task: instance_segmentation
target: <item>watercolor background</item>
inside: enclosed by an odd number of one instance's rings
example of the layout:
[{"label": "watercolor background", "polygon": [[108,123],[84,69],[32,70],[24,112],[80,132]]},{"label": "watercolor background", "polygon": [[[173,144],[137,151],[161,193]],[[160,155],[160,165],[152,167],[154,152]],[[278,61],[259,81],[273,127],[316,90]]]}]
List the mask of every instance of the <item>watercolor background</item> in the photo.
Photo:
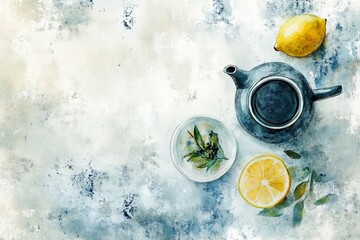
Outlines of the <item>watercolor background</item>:
[{"label": "watercolor background", "polygon": [[[244,1],[224,0],[205,1],[131,0],[1,0],[0,6],[0,239],[242,239],[360,239],[360,174],[360,92],[359,49],[360,5],[359,1],[321,0],[305,0],[301,1],[271,0]],[[292,65],[306,76],[313,88],[342,84],[345,90],[341,96],[316,103],[316,112],[309,128],[292,142],[276,145],[259,142],[244,132],[236,121],[233,103],[235,88],[231,79],[221,72],[224,66],[233,63],[246,70],[268,61],[282,61]],[[295,229],[291,225],[291,208],[279,218],[266,218],[257,215],[258,210],[246,204],[237,192],[237,180],[243,165],[253,157],[266,151],[283,156],[288,165],[309,166],[326,175],[329,181],[321,185],[315,185],[315,198],[330,192],[337,194],[338,201],[317,207],[306,202],[303,223]],[[205,184],[196,184],[184,178],[173,165],[169,151],[170,138],[176,126],[185,118],[200,113],[219,117],[229,124],[236,135],[239,152],[236,161],[230,171],[218,181]],[[328,19],[325,45],[314,54],[304,59],[291,58],[272,49],[279,25],[290,17],[303,12],[315,14]],[[283,154],[283,149],[294,149],[302,154],[302,160],[291,160]]]}]

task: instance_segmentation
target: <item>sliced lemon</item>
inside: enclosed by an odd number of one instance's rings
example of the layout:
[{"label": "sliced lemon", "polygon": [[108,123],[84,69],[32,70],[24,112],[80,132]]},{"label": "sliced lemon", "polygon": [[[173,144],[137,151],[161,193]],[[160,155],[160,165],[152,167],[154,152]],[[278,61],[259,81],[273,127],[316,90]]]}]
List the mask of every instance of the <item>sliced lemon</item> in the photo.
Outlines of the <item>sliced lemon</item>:
[{"label": "sliced lemon", "polygon": [[281,202],[287,195],[290,188],[291,180],[287,168],[282,159],[274,155],[262,155],[251,160],[242,171],[238,183],[238,190],[242,197],[251,205],[258,208],[270,208]]},{"label": "sliced lemon", "polygon": [[309,14],[301,14],[291,18],[282,25],[279,30],[274,48],[274,49],[278,51],[282,51],[287,54],[291,56],[298,57],[304,57],[310,54],[318,49],[322,44],[324,40],[326,32],[326,19],[323,19],[315,15]]}]

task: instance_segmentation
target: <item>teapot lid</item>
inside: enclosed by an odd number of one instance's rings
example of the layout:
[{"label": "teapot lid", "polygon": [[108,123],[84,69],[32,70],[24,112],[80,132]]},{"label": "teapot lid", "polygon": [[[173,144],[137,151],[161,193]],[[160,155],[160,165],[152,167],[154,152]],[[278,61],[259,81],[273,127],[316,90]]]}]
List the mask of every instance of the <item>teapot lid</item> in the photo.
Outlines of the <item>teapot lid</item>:
[{"label": "teapot lid", "polygon": [[302,111],[302,96],[300,90],[294,82],[287,78],[276,76],[272,76],[263,79],[253,86],[250,91],[249,100],[250,98],[249,104],[250,112],[257,122],[263,126],[272,129],[281,129],[286,128],[293,124],[299,117]]}]

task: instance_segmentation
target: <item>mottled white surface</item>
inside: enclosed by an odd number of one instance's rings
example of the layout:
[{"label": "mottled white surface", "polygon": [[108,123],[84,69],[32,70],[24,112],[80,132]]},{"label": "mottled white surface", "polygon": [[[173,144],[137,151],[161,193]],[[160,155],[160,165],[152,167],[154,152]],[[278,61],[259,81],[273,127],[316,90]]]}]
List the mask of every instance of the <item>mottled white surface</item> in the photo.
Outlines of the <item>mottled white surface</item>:
[{"label": "mottled white surface", "polygon": [[[360,4],[356,1],[326,0],[306,0],[300,1],[272,0],[242,1],[226,0],[202,1],[132,0],[1,0],[0,6],[0,239],[337,239],[360,239],[360,215],[359,211],[360,191],[360,133],[360,91],[359,50]],[[290,64],[302,72],[313,88],[341,84],[345,87],[341,96],[316,103],[316,112],[309,129],[290,143],[276,145],[259,142],[244,132],[236,121],[233,103],[235,88],[230,78],[221,72],[224,66],[232,62],[245,70],[267,61],[282,61]],[[237,192],[237,180],[243,165],[253,157],[265,152],[275,153],[285,158],[288,165],[308,166],[328,176],[329,182],[316,186],[314,199],[330,192],[337,194],[338,201],[321,206],[314,206],[311,199],[305,203],[304,220],[298,228],[291,226],[291,207],[280,218],[267,218],[256,215],[259,210],[247,205]],[[196,184],[184,178],[173,165],[170,158],[169,145],[172,132],[183,119],[196,114],[208,114],[220,118],[229,124],[236,135],[239,153],[231,170],[219,180],[206,184]],[[315,54],[303,59],[291,58],[272,49],[279,25],[290,17],[306,11],[328,19],[325,45]],[[282,153],[283,149],[294,149],[302,154],[302,160],[291,160]]]}]

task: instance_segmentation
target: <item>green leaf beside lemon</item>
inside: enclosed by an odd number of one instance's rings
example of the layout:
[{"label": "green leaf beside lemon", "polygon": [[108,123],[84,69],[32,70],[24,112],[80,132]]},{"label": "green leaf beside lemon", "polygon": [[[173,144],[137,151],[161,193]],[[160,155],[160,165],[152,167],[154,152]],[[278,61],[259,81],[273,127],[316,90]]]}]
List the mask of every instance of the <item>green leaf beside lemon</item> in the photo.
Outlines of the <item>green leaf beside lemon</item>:
[{"label": "green leaf beside lemon", "polygon": [[[294,204],[292,211],[292,222],[294,227],[298,226],[302,221],[304,212],[305,204],[308,198],[313,199],[313,185],[325,182],[324,177],[327,175],[323,174],[319,174],[307,167],[301,169],[297,166],[289,166],[288,170],[293,180],[300,182],[295,188],[292,195],[290,194],[280,203],[270,208],[265,208],[257,214],[260,216],[269,217],[279,217],[286,213],[284,209]],[[335,194],[330,193],[314,201],[314,205],[322,205],[333,202],[338,199]],[[301,155],[291,150],[287,150],[283,152],[285,152],[290,158],[295,159],[300,159]]]}]

